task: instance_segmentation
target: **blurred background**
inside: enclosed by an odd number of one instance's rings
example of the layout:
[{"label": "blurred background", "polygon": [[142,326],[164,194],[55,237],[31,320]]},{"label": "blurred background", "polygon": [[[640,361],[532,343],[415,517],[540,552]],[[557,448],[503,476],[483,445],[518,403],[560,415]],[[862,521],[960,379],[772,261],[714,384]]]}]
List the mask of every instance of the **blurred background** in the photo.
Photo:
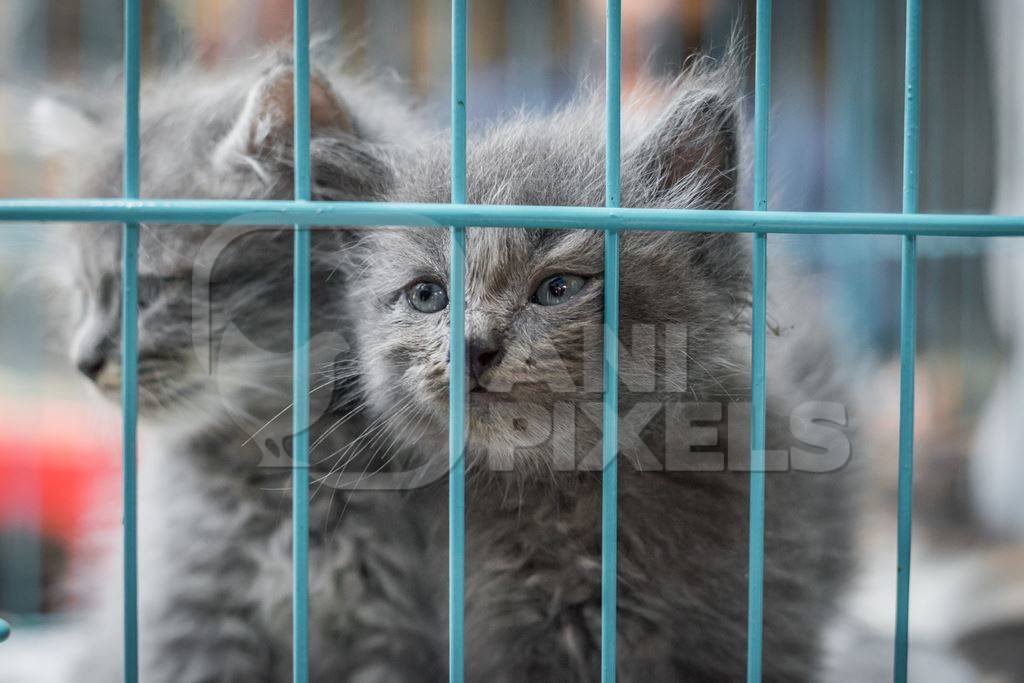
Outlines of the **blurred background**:
[{"label": "blurred background", "polygon": [[[1010,240],[926,238],[920,239],[916,461],[911,670],[920,681],[954,670],[958,680],[1024,680],[1024,519],[1024,458],[1017,457],[1024,429],[1015,406],[1024,405],[1024,369],[1015,346],[1024,333],[1024,252]],[[21,626],[57,620],[69,607],[59,591],[96,503],[97,485],[119,471],[118,414],[92,396],[74,374],[55,338],[36,264],[45,260],[45,225],[2,225],[0,240],[0,615]],[[901,188],[904,3],[887,0],[775,0],[770,167],[771,208],[807,211],[900,211]],[[1017,46],[1024,10],[1021,0],[928,0],[924,13],[921,210],[948,213],[1024,213],[1015,184],[1023,173],[1024,49]],[[788,262],[817,278],[825,305],[840,330],[844,356],[870,400],[851,415],[865,435],[857,449],[870,452],[871,473],[860,569],[848,608],[852,632],[889,638],[894,614],[899,240],[894,237],[779,237],[771,241]],[[25,131],[25,112],[38,92],[86,90],[120,100],[121,0],[0,0],[0,198],[68,195],[58,164],[41,158]],[[603,74],[603,0],[482,0],[470,2],[469,120],[476,127],[520,107],[553,109]],[[415,99],[439,128],[447,124],[450,18],[447,0],[312,0],[313,33],[324,36],[324,51],[345,55],[351,67],[388,77]],[[268,45],[283,45],[291,31],[291,0],[144,0],[144,78],[188,60],[213,68],[247,59]],[[694,54],[722,54],[733,26],[752,36],[753,2],[734,0],[624,0],[623,89],[677,72]]]}]

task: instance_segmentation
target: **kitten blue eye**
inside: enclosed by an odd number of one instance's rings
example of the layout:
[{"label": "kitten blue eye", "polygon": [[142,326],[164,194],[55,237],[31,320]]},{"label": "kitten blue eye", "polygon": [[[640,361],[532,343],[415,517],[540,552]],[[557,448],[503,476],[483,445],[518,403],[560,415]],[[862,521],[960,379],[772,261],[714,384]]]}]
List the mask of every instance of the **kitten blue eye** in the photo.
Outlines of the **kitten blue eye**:
[{"label": "kitten blue eye", "polygon": [[437,313],[448,306],[448,298],[445,288],[433,282],[419,282],[407,289],[406,295],[408,301],[413,308],[423,313]]},{"label": "kitten blue eye", "polygon": [[554,306],[564,303],[582,289],[586,282],[585,278],[575,275],[565,274],[551,277],[544,280],[533,295],[533,302],[545,306]]}]

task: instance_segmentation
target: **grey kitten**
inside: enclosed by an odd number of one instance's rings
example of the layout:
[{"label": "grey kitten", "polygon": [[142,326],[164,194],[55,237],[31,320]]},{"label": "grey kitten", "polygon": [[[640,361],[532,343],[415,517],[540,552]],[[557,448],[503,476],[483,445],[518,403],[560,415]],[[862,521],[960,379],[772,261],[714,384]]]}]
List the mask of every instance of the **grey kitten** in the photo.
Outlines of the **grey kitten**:
[{"label": "grey kitten", "polygon": [[[289,484],[292,282],[292,234],[290,228],[254,229],[241,220],[234,226],[142,226],[139,271],[139,389],[143,434],[140,446],[140,669],[147,682],[290,681],[291,559]],[[399,647],[381,639],[380,611],[367,607],[385,591],[364,577],[414,572],[380,551],[415,546],[418,537],[370,492],[354,498],[319,481],[333,469],[359,471],[366,466],[358,438],[372,435],[350,388],[354,381],[346,339],[348,323],[336,316],[329,297],[348,274],[320,257],[336,238],[320,230],[313,235],[312,364],[312,475],[318,492],[311,505],[310,634],[313,681],[353,679],[389,660]],[[292,188],[292,69],[285,60],[276,60],[228,73],[187,71],[151,84],[142,96],[142,183],[145,198],[291,198]],[[391,155],[419,129],[410,108],[373,83],[319,73],[311,79],[314,200],[380,199],[393,183]],[[78,305],[71,320],[72,360],[105,396],[119,399],[120,225],[77,226],[64,235],[63,277]],[[109,565],[82,586],[84,603],[94,607],[82,628],[82,652],[72,660],[69,676],[85,671],[91,681],[121,681],[120,555],[111,551]],[[121,170],[120,134],[76,113],[71,118],[86,149],[77,158],[85,196],[118,196]],[[399,666],[422,673],[437,667],[432,645],[413,648]],[[60,138],[67,128],[53,129],[60,105],[50,104],[42,109],[42,134]],[[367,438],[366,452],[385,454],[387,445]]]},{"label": "grey kitten", "polygon": [[[600,423],[603,238],[601,231],[511,229],[469,229],[466,250],[466,332],[468,351],[466,669],[469,681],[597,680],[600,636]],[[745,672],[746,637],[749,428],[749,255],[744,236],[725,234],[629,232],[621,236],[621,394],[618,593],[618,673],[622,681],[740,680]],[[773,327],[768,428],[768,473],[764,643],[766,681],[813,680],[820,670],[821,635],[834,611],[850,566],[852,507],[845,408],[811,307],[797,307],[793,326]],[[369,229],[340,259],[362,275],[338,292],[355,327],[359,385],[371,415],[428,460],[446,458],[449,361],[448,283],[450,238],[446,229]],[[623,133],[622,204],[629,207],[724,208],[735,206],[744,163],[740,69],[735,60],[715,68],[703,63],[627,110]],[[519,116],[468,140],[468,196],[471,203],[598,206],[604,203],[603,123],[599,106],[584,101],[552,116]],[[448,202],[450,146],[440,137],[400,163],[389,201]],[[435,591],[445,591],[447,530],[440,528],[426,546]],[[644,116],[638,107],[668,93],[655,116]],[[424,504],[419,490],[406,503],[411,516]]]}]

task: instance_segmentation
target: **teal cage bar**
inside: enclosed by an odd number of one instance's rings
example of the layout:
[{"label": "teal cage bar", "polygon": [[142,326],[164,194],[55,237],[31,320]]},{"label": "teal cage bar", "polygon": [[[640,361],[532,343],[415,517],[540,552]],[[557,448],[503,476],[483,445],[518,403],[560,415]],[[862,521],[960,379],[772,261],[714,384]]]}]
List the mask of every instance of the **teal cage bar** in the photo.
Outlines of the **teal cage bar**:
[{"label": "teal cage bar", "polygon": [[[449,290],[450,316],[449,456],[449,676],[451,681],[460,683],[463,679],[464,649],[463,618],[464,614],[465,501],[464,422],[465,400],[465,296],[464,279],[466,228],[465,224],[453,224],[451,228],[451,245]],[[451,203],[466,204],[466,82],[467,58],[467,13],[466,0],[452,0],[452,15],[451,131],[452,139],[451,166]]]},{"label": "teal cage bar", "polygon": [[[763,230],[753,233],[752,267],[751,422],[749,495],[747,681],[753,683],[761,680],[762,650],[765,498],[765,371],[767,260],[767,235]],[[759,0],[756,8],[755,49],[755,128],[753,205],[756,211],[767,211],[768,181],[768,127],[770,100],[770,68],[771,0]]]},{"label": "teal cage bar", "polygon": [[[906,683],[908,670],[908,639],[913,457],[914,391],[916,332],[916,274],[917,268],[916,235],[909,234],[902,237],[900,301],[900,398],[898,458],[897,596],[895,626],[894,679],[897,683]],[[906,0],[906,19],[903,188],[902,209],[904,214],[916,214],[918,207],[918,165],[920,102],[921,0]]]},{"label": "teal cage bar", "polygon": [[[121,335],[123,438],[122,456],[123,482],[123,555],[124,673],[127,681],[138,681],[138,613],[136,443],[137,431],[138,263],[139,221],[127,216],[123,227],[122,266],[122,326]],[[127,0],[124,11],[125,109],[124,153],[124,197],[138,199],[140,190],[140,126],[139,99],[141,63],[141,0]]]},{"label": "teal cage bar", "polygon": [[[293,576],[293,681],[305,683],[308,679],[308,563],[309,409],[310,265],[310,227],[297,222],[294,226],[293,339],[292,476]],[[296,202],[308,202],[311,197],[309,62],[309,13],[308,0],[294,0],[294,157],[295,161],[294,193]]]},{"label": "teal cage bar", "polygon": [[[603,344],[601,549],[601,649],[600,671],[602,683],[613,683],[616,674],[617,520],[617,489],[618,485],[617,448],[618,393],[619,233],[615,226],[604,228],[605,249]],[[606,20],[606,172],[605,205],[613,210],[620,205],[620,133],[621,0],[608,0]]]},{"label": "teal cage bar", "polygon": [[[620,0],[607,0],[606,207],[476,206],[466,203],[466,0],[452,1],[452,192],[449,204],[393,204],[354,202],[310,202],[308,0],[295,0],[295,199],[291,201],[148,201],[139,198],[140,0],[125,0],[125,101],[124,200],[0,200],[0,222],[123,222],[123,361],[124,614],[125,680],[138,681],[138,622],[135,455],[136,445],[137,264],[139,225],[185,223],[216,225],[230,221],[267,226],[294,224],[294,354],[293,389],[294,469],[293,473],[294,681],[304,683],[308,677],[308,498],[308,451],[309,227],[316,225],[399,225],[432,227],[451,230],[450,520],[450,679],[463,680],[463,636],[465,521],[464,491],[464,268],[466,227],[503,227],[595,229],[604,230],[606,259],[603,441],[601,678],[606,683],[616,680],[615,633],[616,535],[618,236],[624,230],[740,232],[753,234],[752,414],[748,612],[748,682],[761,680],[764,537],[764,466],[766,241],[769,234],[894,234],[903,236],[901,291],[901,361],[897,597],[894,681],[906,681],[913,438],[916,236],[1023,236],[1024,216],[917,214],[921,16],[921,0],[907,0],[903,214],[767,212],[767,171],[771,13],[771,0],[758,0],[756,10],[755,94],[755,182],[753,211],[619,209],[620,91]],[[0,640],[8,633],[8,625],[0,621]]]}]

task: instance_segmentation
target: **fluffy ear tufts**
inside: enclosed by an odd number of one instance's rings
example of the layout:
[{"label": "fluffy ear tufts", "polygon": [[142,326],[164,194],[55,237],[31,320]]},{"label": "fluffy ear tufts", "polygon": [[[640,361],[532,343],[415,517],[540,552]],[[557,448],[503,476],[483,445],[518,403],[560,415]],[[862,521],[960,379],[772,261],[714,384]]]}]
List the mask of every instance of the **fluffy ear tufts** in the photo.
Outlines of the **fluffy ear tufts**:
[{"label": "fluffy ear tufts", "polygon": [[[238,119],[228,134],[214,152],[214,164],[229,165],[239,161],[251,161],[279,155],[281,150],[291,148],[294,132],[294,72],[292,66],[281,66],[270,72],[250,90]],[[310,76],[310,123],[313,134],[329,132],[357,135],[356,127],[348,110],[334,92],[326,78],[314,72]]]},{"label": "fluffy ear tufts", "polygon": [[728,208],[733,204],[739,180],[739,146],[742,117],[738,87],[729,80],[732,73],[706,75],[695,79],[685,76],[676,84],[677,92],[633,153],[638,174],[644,188],[640,191],[652,201],[664,201],[702,208]]}]

